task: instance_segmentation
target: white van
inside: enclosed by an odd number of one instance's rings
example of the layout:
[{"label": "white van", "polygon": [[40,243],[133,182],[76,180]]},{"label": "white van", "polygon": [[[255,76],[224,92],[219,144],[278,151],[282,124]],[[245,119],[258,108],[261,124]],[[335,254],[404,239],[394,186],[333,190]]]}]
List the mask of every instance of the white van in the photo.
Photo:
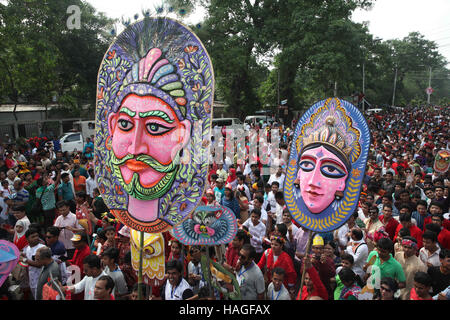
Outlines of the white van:
[{"label": "white van", "polygon": [[366,114],[369,115],[370,115],[374,113],[378,113],[382,111],[384,109],[378,108],[374,108],[366,110]]},{"label": "white van", "polygon": [[77,132],[81,132],[83,137],[85,139],[92,136],[93,134],[94,136],[96,135],[95,126],[95,120],[91,120],[87,121],[80,121],[74,122],[74,128]]},{"label": "white van", "polygon": [[252,116],[247,116],[244,121],[246,125],[247,124],[250,125],[260,124],[261,122],[272,123],[273,121],[272,117],[265,115],[250,115]]},{"label": "white van", "polygon": [[226,127],[226,129],[244,129],[244,125],[243,123],[240,119],[236,118],[217,118],[212,120],[212,128],[219,127],[219,128]]},{"label": "white van", "polygon": [[62,152],[67,152],[71,153],[75,151],[83,151],[84,145],[84,141],[81,132],[66,132],[68,133],[63,133],[59,138],[60,143]]}]

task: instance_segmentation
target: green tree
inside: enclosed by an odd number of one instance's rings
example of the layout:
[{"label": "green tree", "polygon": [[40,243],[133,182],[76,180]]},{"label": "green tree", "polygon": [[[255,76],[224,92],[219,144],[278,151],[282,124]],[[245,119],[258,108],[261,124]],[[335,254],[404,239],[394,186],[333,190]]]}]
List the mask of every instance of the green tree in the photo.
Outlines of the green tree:
[{"label": "green tree", "polygon": [[[111,39],[111,35],[106,32],[113,21],[100,14],[96,13],[93,7],[83,1],[77,0],[42,1],[34,0],[9,0],[6,5],[0,3],[0,40],[2,44],[0,48],[0,69],[6,76],[1,79],[0,97],[1,102],[26,103],[37,103],[47,106],[56,94],[63,101],[75,101],[75,106],[68,110],[79,110],[81,105],[85,103],[95,105],[96,82],[98,67]],[[68,29],[66,23],[69,16],[66,9],[71,5],[77,5],[81,10],[81,20],[80,29]]]}]

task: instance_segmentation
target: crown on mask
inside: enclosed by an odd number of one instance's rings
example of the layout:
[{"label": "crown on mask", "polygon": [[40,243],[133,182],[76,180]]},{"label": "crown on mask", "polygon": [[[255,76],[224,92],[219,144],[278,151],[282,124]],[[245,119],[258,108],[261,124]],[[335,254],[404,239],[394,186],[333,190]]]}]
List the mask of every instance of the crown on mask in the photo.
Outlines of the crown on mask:
[{"label": "crown on mask", "polygon": [[180,111],[184,119],[186,115],[184,107],[187,103],[185,91],[178,75],[176,67],[168,59],[164,58],[163,53],[159,48],[152,48],[146,55],[137,62],[133,64],[132,68],[127,74],[122,84],[120,92],[121,96],[117,103],[120,103],[124,96],[130,93],[136,93],[140,95],[145,95],[150,94],[162,99],[177,111]]},{"label": "crown on mask", "polygon": [[325,124],[317,130],[313,132],[309,135],[303,139],[303,148],[307,147],[308,145],[316,143],[327,144],[332,146],[348,159],[352,150],[352,147],[346,145],[344,134],[338,130],[335,126],[336,119],[332,116],[328,116],[325,121]]},{"label": "crown on mask", "polygon": [[360,133],[352,124],[352,120],[347,114],[346,110],[340,106],[340,100],[330,98],[310,117],[310,121],[304,124],[300,134],[296,142],[297,148],[300,151],[313,144],[318,144],[327,145],[335,150],[345,159],[350,163],[354,163],[361,153],[361,147],[359,143]]}]

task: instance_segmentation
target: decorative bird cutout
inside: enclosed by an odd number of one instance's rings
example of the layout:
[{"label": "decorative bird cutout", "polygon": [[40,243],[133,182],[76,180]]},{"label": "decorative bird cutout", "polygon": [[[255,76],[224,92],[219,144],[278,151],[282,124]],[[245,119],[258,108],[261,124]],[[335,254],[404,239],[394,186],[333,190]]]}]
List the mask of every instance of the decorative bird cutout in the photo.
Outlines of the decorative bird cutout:
[{"label": "decorative bird cutout", "polygon": [[229,243],[234,237],[237,231],[237,223],[236,218],[232,212],[228,208],[221,206],[199,206],[192,214],[192,216],[180,224],[176,225],[173,229],[175,237],[181,242],[186,245],[216,245]]}]

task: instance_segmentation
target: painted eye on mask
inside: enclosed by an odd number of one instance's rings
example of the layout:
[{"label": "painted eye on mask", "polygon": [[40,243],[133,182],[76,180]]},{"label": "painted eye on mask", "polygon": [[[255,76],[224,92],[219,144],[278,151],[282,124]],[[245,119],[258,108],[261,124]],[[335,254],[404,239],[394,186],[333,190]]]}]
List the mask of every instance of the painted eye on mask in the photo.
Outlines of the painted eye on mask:
[{"label": "painted eye on mask", "polygon": [[310,172],[310,171],[314,170],[315,166],[315,163],[313,161],[306,159],[304,160],[302,160],[299,165],[300,169],[306,172]]},{"label": "painted eye on mask", "polygon": [[121,130],[125,131],[129,131],[134,127],[133,123],[127,120],[123,119],[119,119],[118,121],[118,125]]},{"label": "painted eye on mask", "polygon": [[337,165],[331,162],[326,162],[320,167],[321,172],[325,177],[337,179],[344,177],[346,174],[346,172],[341,168]]},{"label": "painted eye on mask", "polygon": [[162,125],[158,123],[149,123],[146,125],[147,131],[150,133],[148,134],[159,136],[157,135],[162,135],[172,130],[174,128],[167,127]]}]

